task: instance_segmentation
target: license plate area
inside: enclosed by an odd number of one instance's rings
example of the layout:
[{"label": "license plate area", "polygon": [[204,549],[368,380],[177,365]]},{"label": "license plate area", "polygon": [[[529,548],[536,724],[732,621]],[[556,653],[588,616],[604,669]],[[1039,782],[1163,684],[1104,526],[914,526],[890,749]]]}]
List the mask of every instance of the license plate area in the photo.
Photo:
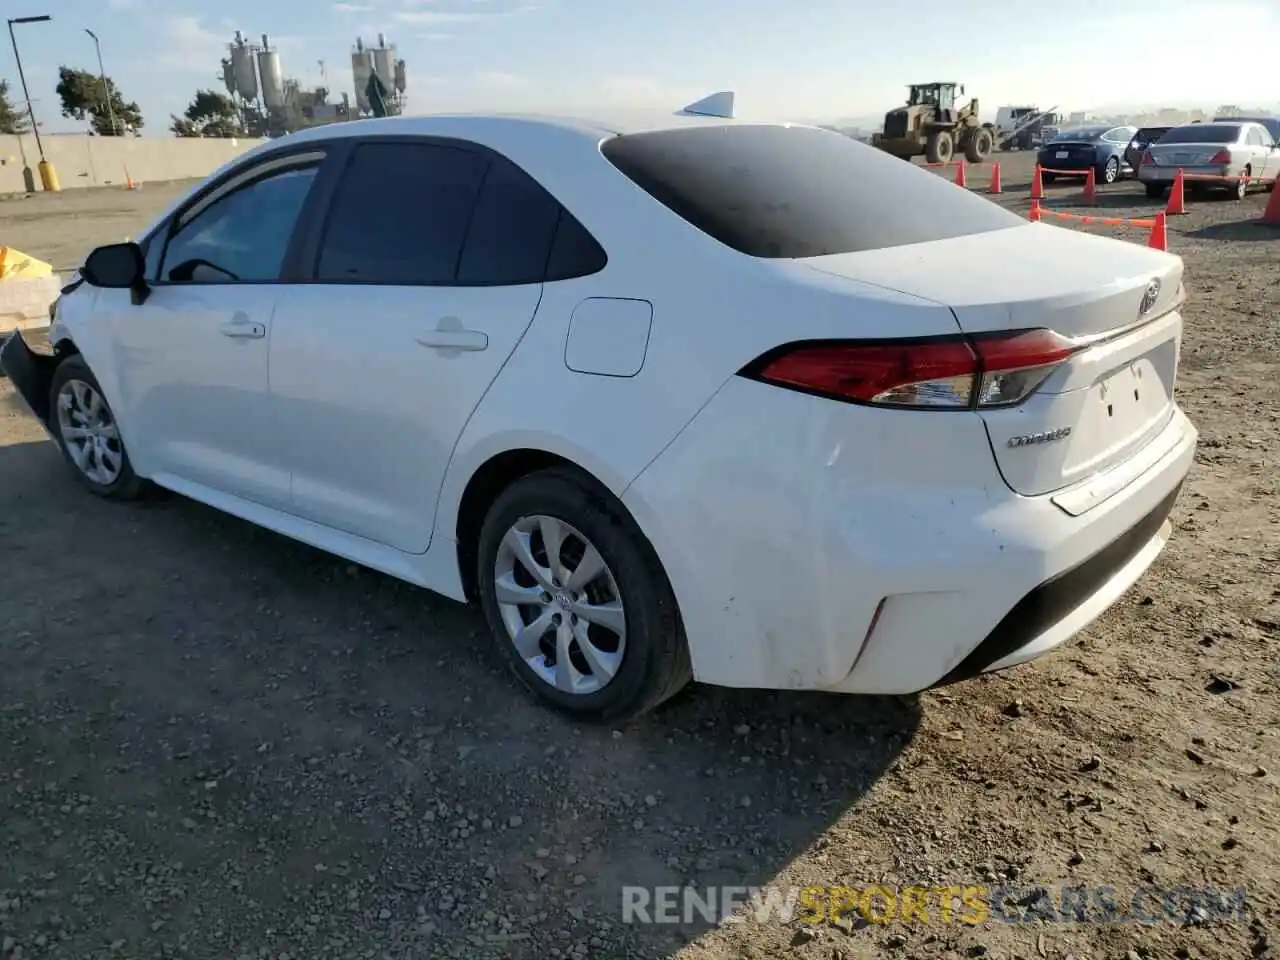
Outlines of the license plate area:
[{"label": "license plate area", "polygon": [[1057,151],[1055,155],[1056,159],[1065,159],[1069,157],[1071,152],[1062,150],[1061,151]]}]

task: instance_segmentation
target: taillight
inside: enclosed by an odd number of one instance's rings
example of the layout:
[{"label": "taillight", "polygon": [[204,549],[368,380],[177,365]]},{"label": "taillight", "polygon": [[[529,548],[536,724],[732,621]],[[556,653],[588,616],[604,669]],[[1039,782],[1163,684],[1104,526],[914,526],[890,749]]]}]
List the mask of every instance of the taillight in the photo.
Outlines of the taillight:
[{"label": "taillight", "polygon": [[1140,161],[1140,165],[1154,164],[1154,158],[1150,150],[1145,150]]},{"label": "taillight", "polygon": [[889,341],[808,341],[777,348],[742,370],[743,375],[768,383],[847,402],[898,408],[953,410],[1004,407],[1019,404],[1036,391],[1052,372],[1078,349],[1074,343],[1047,329],[1035,329],[1005,333]]},{"label": "taillight", "polygon": [[1208,162],[1213,165],[1225,165],[1231,163],[1231,152],[1227,149],[1220,149]]}]

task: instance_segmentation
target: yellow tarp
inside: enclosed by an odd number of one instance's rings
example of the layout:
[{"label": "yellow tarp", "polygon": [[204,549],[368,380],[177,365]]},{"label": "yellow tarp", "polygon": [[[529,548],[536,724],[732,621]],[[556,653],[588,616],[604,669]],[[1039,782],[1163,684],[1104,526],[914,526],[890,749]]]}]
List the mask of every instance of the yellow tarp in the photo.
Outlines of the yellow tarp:
[{"label": "yellow tarp", "polygon": [[51,275],[53,270],[50,264],[39,260],[13,248],[0,246],[0,282],[15,279],[31,279],[45,277]]}]

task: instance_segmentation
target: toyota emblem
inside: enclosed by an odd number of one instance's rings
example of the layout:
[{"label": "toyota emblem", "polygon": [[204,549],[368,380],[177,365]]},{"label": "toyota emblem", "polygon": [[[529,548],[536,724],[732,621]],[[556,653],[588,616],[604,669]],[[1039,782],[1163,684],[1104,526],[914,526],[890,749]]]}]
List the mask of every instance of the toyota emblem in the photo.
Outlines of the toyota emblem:
[{"label": "toyota emblem", "polygon": [[1153,279],[1147,286],[1142,298],[1139,311],[1139,316],[1145,316],[1153,309],[1159,298],[1161,287],[1159,279]]}]

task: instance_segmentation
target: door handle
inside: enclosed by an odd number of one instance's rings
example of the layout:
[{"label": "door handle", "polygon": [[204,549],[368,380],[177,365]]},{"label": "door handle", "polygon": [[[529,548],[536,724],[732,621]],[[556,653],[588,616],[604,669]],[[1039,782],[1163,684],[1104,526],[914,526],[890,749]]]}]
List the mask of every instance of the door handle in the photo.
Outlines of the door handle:
[{"label": "door handle", "polygon": [[233,319],[220,325],[219,331],[222,335],[233,338],[258,339],[266,336],[266,325],[250,321],[244,314],[237,314]]},{"label": "door handle", "polygon": [[488,335],[480,331],[461,329],[452,330],[444,329],[436,329],[416,338],[416,342],[423,346],[436,349],[456,351],[482,351],[488,348]]}]

